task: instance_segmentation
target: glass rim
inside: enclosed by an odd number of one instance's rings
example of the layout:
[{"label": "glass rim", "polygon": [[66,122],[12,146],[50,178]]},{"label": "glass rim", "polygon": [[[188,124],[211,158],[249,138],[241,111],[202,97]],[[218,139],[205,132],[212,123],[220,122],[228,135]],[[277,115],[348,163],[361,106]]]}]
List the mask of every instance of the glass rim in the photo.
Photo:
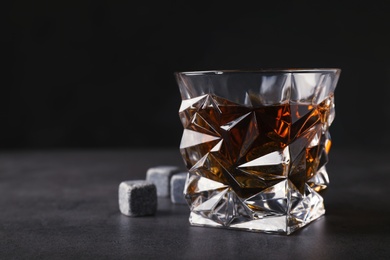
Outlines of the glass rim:
[{"label": "glass rim", "polygon": [[341,68],[268,68],[264,69],[242,69],[212,70],[186,71],[182,71],[174,72],[175,75],[195,76],[200,75],[220,75],[224,74],[247,73],[257,73],[262,74],[285,73],[327,73],[332,72],[338,74],[341,72]]}]

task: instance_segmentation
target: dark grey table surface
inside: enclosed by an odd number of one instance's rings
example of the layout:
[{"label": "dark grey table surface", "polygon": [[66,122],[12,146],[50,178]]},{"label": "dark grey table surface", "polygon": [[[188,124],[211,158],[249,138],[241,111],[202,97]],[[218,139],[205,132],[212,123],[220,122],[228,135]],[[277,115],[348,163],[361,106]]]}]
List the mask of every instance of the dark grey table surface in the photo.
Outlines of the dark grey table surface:
[{"label": "dark grey table surface", "polygon": [[156,216],[135,218],[126,217],[119,212],[117,198],[118,185],[122,180],[145,179],[146,169],[160,165],[183,165],[177,149],[123,150],[24,151],[0,152],[0,259],[149,259],[355,259],[390,259],[390,197],[388,192],[390,180],[390,152],[340,150],[333,148],[328,166],[331,184],[324,196],[327,211],[325,216],[289,236],[199,227],[191,227],[188,222],[189,210],[186,205],[172,205],[169,199],[160,199]]}]

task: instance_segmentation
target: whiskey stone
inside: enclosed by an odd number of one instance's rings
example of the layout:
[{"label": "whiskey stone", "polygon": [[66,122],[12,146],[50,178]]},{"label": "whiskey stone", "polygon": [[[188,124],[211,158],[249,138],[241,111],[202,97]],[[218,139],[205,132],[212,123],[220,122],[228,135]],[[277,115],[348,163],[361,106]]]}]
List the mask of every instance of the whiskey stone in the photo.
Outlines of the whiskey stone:
[{"label": "whiskey stone", "polygon": [[160,197],[169,197],[170,193],[170,180],[173,175],[180,172],[179,168],[174,166],[159,166],[155,167],[149,168],[146,174],[146,180],[151,182],[155,184],[157,189],[157,196]]},{"label": "whiskey stone", "polygon": [[175,204],[187,204],[184,194],[183,195],[186,180],[187,176],[187,172],[183,172],[173,175],[171,178],[171,184],[170,182],[171,188],[171,202]]},{"label": "whiskey stone", "polygon": [[153,183],[142,180],[134,180],[132,181],[125,181],[120,183],[118,192],[119,198],[119,207],[122,214],[133,217],[139,216],[154,215],[157,209],[157,198],[156,187]]}]

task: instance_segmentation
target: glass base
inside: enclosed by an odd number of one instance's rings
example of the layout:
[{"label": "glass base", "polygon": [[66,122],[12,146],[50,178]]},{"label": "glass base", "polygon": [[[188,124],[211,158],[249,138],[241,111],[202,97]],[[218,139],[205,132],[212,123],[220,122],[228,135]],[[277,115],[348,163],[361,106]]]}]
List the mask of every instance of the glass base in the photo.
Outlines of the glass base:
[{"label": "glass base", "polygon": [[189,220],[191,225],[244,230],[246,231],[272,233],[288,235],[297,230],[305,226],[314,220],[324,215],[325,211],[323,199],[316,191],[306,184],[303,195],[291,185],[290,181],[286,180],[274,186],[274,187],[245,200],[240,199],[230,187],[223,188],[209,192],[204,193],[196,198],[192,197],[191,212]]}]

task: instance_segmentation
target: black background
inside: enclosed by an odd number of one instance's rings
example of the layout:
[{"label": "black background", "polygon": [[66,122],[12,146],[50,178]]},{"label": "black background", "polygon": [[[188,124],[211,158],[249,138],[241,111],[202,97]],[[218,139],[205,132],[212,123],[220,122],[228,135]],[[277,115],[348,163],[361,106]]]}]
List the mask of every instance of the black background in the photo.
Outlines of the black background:
[{"label": "black background", "polygon": [[180,103],[179,91],[173,75],[174,71],[221,69],[247,69],[293,67],[335,67],[343,69],[335,94],[336,116],[331,132],[335,147],[352,147],[383,148],[390,144],[389,126],[390,74],[390,10],[386,4],[372,1],[346,4],[326,2],[307,3],[302,1],[285,3],[280,1],[235,2],[231,4],[224,2],[146,1],[134,3],[130,1],[13,1],[3,7],[1,41],[2,66],[0,108],[0,149],[172,147],[179,147],[182,129],[177,113]]}]

